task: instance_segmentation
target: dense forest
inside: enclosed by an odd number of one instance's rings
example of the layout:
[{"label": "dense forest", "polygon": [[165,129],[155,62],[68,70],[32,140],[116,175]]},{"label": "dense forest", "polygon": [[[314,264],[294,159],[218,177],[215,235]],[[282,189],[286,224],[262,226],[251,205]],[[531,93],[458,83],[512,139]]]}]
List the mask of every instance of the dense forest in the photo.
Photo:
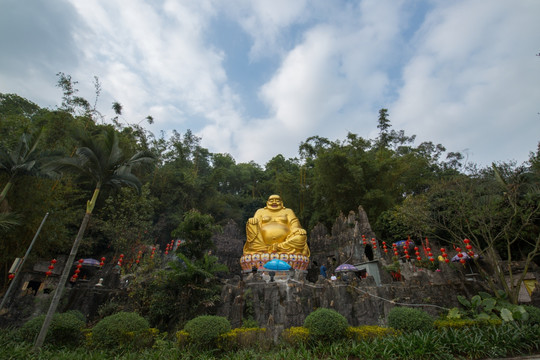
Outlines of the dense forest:
[{"label": "dense forest", "polygon": [[[430,142],[415,143],[415,136],[393,129],[387,109],[381,109],[377,120],[379,135],[373,140],[351,133],[343,140],[332,140],[315,135],[300,144],[297,157],[287,159],[279,153],[264,165],[253,162],[238,164],[230,154],[212,153],[200,145],[200,139],[187,129],[168,138],[151,133],[135,118],[131,123],[121,120],[122,104],[113,103],[116,118],[106,119],[90,101],[77,95],[76,83],[70,76],[59,74],[58,85],[64,93],[60,105],[54,109],[43,108],[15,94],[0,94],[0,282],[0,288],[6,288],[8,271],[14,258],[23,256],[45,214],[50,214],[28,260],[49,259],[69,253],[89,200],[96,187],[91,181],[93,174],[75,175],[49,165],[77,155],[83,140],[108,134],[118,139],[118,146],[128,160],[140,153],[151,154],[154,160],[150,166],[129,168],[140,186],[120,187],[115,177],[101,188],[79,250],[81,257],[123,253],[132,259],[141,246],[157,244],[164,248],[180,231],[179,227],[192,210],[211,216],[216,225],[222,225],[231,219],[241,225],[274,193],[282,196],[285,206],[293,208],[307,232],[320,222],[329,228],[337,216],[364,206],[378,239],[388,241],[424,237],[436,238],[442,243],[454,243],[468,236],[479,249],[492,249],[504,259],[523,259],[538,254],[540,217],[540,148],[531,152],[529,161],[523,164],[500,163],[484,168],[465,162],[462,153],[447,151],[443,145]],[[153,122],[149,115],[144,121]]]}]

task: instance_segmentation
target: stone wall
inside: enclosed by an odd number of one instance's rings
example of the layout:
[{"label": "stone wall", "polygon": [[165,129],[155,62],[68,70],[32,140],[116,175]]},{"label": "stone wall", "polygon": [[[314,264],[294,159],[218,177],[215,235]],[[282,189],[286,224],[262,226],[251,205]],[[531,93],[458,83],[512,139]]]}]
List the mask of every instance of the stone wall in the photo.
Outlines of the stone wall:
[{"label": "stone wall", "polygon": [[251,317],[258,322],[260,326],[266,326],[270,324],[279,330],[294,326],[301,326],[308,314],[320,307],[334,309],[345,317],[351,326],[368,325],[382,325],[390,309],[396,306],[414,306],[434,315],[452,307],[459,306],[457,295],[471,296],[479,291],[486,291],[480,282],[461,282],[450,273],[430,273],[423,271],[403,282],[394,282],[377,286],[371,277],[362,280],[354,279],[349,282],[339,280],[335,281],[320,278],[315,283],[305,280],[301,274],[283,280],[265,281],[260,274],[249,274],[243,279],[237,278],[229,280],[222,288],[222,303],[217,313],[228,318],[233,327],[241,326],[243,319]]}]

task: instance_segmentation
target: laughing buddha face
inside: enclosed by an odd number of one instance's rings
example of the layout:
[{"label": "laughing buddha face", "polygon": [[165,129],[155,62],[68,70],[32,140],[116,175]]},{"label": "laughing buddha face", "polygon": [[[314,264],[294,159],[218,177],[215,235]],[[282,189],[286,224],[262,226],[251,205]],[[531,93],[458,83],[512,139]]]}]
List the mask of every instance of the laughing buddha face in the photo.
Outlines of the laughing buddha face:
[{"label": "laughing buddha face", "polygon": [[280,196],[278,195],[271,195],[268,199],[266,208],[270,210],[279,210],[283,209],[283,203]]}]

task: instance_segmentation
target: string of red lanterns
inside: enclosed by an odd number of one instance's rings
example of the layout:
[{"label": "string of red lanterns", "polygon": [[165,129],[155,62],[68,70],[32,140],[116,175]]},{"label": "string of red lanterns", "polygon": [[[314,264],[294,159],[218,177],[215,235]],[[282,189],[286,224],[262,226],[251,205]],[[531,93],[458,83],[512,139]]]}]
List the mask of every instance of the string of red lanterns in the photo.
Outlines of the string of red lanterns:
[{"label": "string of red lanterns", "polygon": [[57,260],[56,259],[52,259],[50,265],[48,267],[48,271],[45,273],[46,277],[50,276],[52,273],[53,268],[54,270],[54,266],[57,262]]},{"label": "string of red lanterns", "polygon": [[100,268],[102,268],[104,266],[106,258],[104,257],[102,257],[100,263]]},{"label": "string of red lanterns", "polygon": [[450,261],[450,259],[448,259],[448,253],[447,255],[446,250],[445,248],[441,248],[440,250],[442,254],[442,256],[444,259],[445,263],[449,263]]},{"label": "string of red lanterns", "polygon": [[82,264],[84,261],[84,259],[80,259],[79,258],[78,263],[76,266],[76,271],[75,269],[73,276],[72,274],[71,280],[72,282],[76,282],[79,276],[80,271],[81,273]]}]

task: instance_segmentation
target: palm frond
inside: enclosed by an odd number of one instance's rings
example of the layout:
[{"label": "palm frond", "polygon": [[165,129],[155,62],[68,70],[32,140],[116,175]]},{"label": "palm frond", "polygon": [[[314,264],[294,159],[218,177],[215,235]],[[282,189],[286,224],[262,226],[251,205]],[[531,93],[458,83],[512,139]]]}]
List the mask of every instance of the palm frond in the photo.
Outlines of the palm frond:
[{"label": "palm frond", "polygon": [[7,231],[21,224],[20,220],[21,218],[18,214],[14,213],[0,213],[0,230],[3,231]]}]

